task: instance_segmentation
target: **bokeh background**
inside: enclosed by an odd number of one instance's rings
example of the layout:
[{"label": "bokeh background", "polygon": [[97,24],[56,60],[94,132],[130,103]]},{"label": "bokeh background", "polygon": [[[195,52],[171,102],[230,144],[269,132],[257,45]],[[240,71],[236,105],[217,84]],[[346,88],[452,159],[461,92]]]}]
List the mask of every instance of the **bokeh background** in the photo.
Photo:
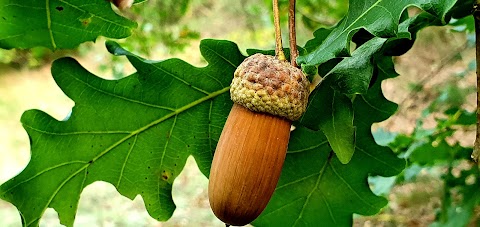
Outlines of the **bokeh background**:
[{"label": "bokeh background", "polygon": [[[420,120],[425,129],[434,129],[438,123],[436,118],[443,116],[442,112],[431,106],[456,105],[468,111],[475,111],[475,63],[474,36],[462,22],[449,26],[428,28],[421,31],[412,49],[403,56],[395,57],[396,69],[401,76],[386,81],[382,85],[385,95],[388,99],[400,104],[400,109],[394,116],[384,122],[374,125],[373,130],[379,143],[388,144],[398,134],[412,135]],[[201,38],[227,39],[236,42],[243,52],[247,48],[274,49],[273,25],[270,0],[169,0],[155,1],[151,0],[134,6],[130,11],[118,12],[140,23],[133,36],[119,41],[125,48],[146,58],[160,60],[176,56],[196,66],[206,65],[197,49]],[[88,70],[103,78],[116,79],[127,76],[134,71],[125,58],[110,55],[105,48],[105,39],[100,38],[94,43],[81,44],[77,49],[52,52],[41,47],[28,50],[0,50],[0,184],[19,173],[29,161],[29,138],[19,122],[21,114],[27,109],[41,109],[59,120],[66,117],[74,103],[64,95],[51,78],[50,69],[53,59],[64,56],[73,56]],[[207,192],[208,181],[199,171],[191,157],[184,170],[174,183],[173,196],[177,209],[170,221],[161,223],[148,216],[140,196],[133,201],[119,195],[113,186],[99,181],[85,188],[80,201],[75,226],[225,226],[213,216],[209,206]],[[472,163],[459,161],[452,169],[442,165],[430,167],[417,167],[414,178],[400,181],[396,178],[370,178],[371,186],[374,191],[387,197],[390,202],[378,215],[366,217],[355,216],[355,226],[427,226],[437,221],[446,193],[442,177],[446,171],[461,171],[472,167]],[[332,26],[341,19],[348,9],[348,1],[342,0],[298,0],[298,42],[300,46],[312,37],[312,31],[320,27]],[[0,227],[21,226],[20,218],[14,206],[0,200]],[[456,129],[448,139],[451,144],[458,143],[470,148],[474,140],[474,127],[470,126]],[[57,215],[51,208],[41,220],[40,226],[59,226]],[[480,209],[477,205],[467,223],[475,227],[480,217]],[[286,35],[287,1],[282,1],[284,39]],[[418,9],[412,8],[409,13],[415,13]],[[431,114],[425,114],[425,110],[429,110]]]}]

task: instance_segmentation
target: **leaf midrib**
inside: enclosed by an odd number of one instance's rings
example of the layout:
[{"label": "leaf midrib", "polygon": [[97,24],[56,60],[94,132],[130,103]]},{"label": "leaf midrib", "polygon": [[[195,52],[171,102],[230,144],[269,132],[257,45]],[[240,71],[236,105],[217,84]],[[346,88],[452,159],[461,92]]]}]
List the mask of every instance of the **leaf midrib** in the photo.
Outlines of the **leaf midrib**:
[{"label": "leaf midrib", "polygon": [[57,47],[55,40],[53,36],[53,31],[51,27],[52,22],[51,19],[50,4],[50,0],[46,0],[46,12],[47,22],[47,26],[49,33],[50,40],[52,45],[52,47],[54,50],[58,48]]}]

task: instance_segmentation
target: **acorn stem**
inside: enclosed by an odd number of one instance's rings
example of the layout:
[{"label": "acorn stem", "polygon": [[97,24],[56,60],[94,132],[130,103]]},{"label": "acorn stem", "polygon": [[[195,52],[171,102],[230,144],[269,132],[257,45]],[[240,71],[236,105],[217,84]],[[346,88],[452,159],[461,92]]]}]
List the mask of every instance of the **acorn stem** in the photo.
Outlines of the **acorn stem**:
[{"label": "acorn stem", "polygon": [[296,0],[289,0],[289,22],[288,20],[289,28],[289,34],[290,54],[290,61],[292,66],[294,67],[298,67],[297,62],[296,64],[296,59],[298,56],[298,52],[296,43],[296,36],[295,15],[295,10]]},{"label": "acorn stem", "polygon": [[277,58],[277,59],[282,61],[286,60],[285,54],[284,54],[283,50],[282,39],[280,23],[279,8],[278,4],[278,0],[273,0],[273,11],[274,17],[275,37],[275,55]]}]

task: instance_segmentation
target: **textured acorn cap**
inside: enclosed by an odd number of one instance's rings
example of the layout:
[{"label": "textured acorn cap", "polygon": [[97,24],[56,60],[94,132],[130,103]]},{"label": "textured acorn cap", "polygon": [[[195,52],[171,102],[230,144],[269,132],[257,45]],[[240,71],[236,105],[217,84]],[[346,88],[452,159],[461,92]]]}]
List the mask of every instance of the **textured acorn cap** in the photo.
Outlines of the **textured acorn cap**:
[{"label": "textured acorn cap", "polygon": [[309,81],[300,69],[292,66],[287,61],[281,61],[272,56],[260,54],[255,54],[245,59],[235,71],[230,90],[231,98],[234,102],[256,112],[265,112],[274,115],[286,118],[292,121],[299,119],[306,110],[309,93]]}]

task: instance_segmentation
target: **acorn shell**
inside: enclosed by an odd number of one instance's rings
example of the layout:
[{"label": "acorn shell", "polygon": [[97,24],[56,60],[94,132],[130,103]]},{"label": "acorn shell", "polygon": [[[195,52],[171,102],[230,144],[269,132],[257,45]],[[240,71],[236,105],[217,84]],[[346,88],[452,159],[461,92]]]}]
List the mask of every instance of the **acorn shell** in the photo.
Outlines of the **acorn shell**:
[{"label": "acorn shell", "polygon": [[253,112],[238,104],[234,104],[225,125],[219,140],[212,164],[208,191],[210,204],[215,215],[225,223],[236,226],[246,225],[259,216],[269,202],[277,184],[285,158],[290,134],[291,122],[284,118],[265,113]]}]

